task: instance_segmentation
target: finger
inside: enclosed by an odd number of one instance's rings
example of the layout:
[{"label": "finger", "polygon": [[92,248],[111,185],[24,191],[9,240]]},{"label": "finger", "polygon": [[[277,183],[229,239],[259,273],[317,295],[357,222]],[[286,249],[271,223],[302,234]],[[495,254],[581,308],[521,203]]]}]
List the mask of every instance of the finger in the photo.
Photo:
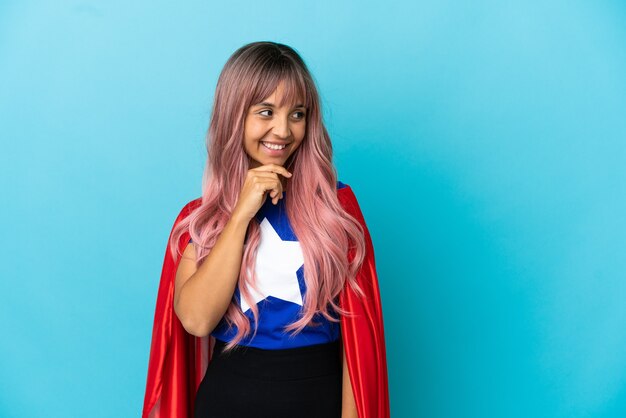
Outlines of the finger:
[{"label": "finger", "polygon": [[275,181],[271,184],[273,184],[273,188],[271,190],[269,194],[274,204],[277,204],[278,200],[282,199],[283,198],[282,193],[283,189],[282,185],[280,181]]},{"label": "finger", "polygon": [[264,184],[269,181],[272,184],[277,184],[280,189],[281,194],[282,192],[282,184],[278,177],[277,173],[271,172],[256,172],[253,174],[252,181],[255,183],[259,183]]},{"label": "finger", "polygon": [[282,186],[281,182],[274,179],[269,180],[261,180],[257,181],[258,187],[261,187],[264,193],[268,193],[271,197],[276,198],[282,198]]},{"label": "finger", "polygon": [[282,166],[275,164],[267,164],[251,169],[253,170],[261,172],[271,172],[283,175],[283,176],[290,177],[292,176],[292,173]]},{"label": "finger", "polygon": [[258,172],[258,171],[253,173],[254,176],[260,179],[267,180],[276,180],[278,179],[278,175],[276,173],[272,172],[266,172],[268,171],[262,172]]},{"label": "finger", "polygon": [[276,183],[271,183],[267,182],[264,187],[266,187],[265,194],[266,192],[270,199],[271,199],[273,204],[276,205],[278,201],[278,200],[282,198],[282,194],[279,194],[279,192],[275,184]]}]

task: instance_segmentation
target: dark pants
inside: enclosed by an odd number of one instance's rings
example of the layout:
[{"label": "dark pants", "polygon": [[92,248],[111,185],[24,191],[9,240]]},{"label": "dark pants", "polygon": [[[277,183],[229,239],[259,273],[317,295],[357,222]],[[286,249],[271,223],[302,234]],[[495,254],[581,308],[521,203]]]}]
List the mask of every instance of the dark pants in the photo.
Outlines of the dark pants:
[{"label": "dark pants", "polygon": [[286,349],[268,350],[238,345],[231,353],[221,353],[225,343],[216,339],[214,351],[205,375],[198,389],[195,405],[194,418],[260,418],[264,417],[279,418],[341,418],[342,378],[342,358],[339,344],[339,340],[329,343]]}]

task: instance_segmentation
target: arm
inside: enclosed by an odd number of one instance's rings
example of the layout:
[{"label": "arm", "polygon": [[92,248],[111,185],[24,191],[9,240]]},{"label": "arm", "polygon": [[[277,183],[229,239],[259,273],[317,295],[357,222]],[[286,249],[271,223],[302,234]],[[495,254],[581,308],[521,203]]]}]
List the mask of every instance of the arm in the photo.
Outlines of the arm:
[{"label": "arm", "polygon": [[343,371],[342,398],[342,411],[341,418],[358,418],[358,415],[352,388],[343,342],[341,344]]},{"label": "arm", "polygon": [[174,310],[185,330],[189,333],[198,337],[202,337],[211,333],[225,313],[234,293],[241,266],[245,236],[250,221],[233,215],[227,223],[212,249],[196,270],[196,257],[194,243],[188,244],[178,265],[175,281]]}]

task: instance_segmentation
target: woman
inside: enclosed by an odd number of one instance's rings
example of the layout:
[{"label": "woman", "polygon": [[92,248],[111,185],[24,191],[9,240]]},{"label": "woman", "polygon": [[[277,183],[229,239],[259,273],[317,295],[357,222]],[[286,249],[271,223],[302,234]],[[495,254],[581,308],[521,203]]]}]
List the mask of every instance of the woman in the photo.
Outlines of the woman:
[{"label": "woman", "polygon": [[382,313],[371,238],[351,187],[338,181],[332,161],[332,144],[322,121],[318,92],[312,77],[300,56],[289,46],[272,42],[255,42],[239,48],[228,60],[218,80],[207,141],[208,157],[201,197],[186,204],[174,222],[165,258],[157,302],[143,416],[166,417],[372,417],[389,417],[389,404]]}]

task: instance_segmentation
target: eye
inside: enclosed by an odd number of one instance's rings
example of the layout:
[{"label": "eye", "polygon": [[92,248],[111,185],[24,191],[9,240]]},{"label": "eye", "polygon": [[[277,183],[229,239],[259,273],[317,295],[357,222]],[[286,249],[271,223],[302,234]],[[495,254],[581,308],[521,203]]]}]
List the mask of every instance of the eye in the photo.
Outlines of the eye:
[{"label": "eye", "polygon": [[306,114],[304,113],[306,112],[298,111],[293,114],[301,114],[301,116],[296,119],[304,119]]},{"label": "eye", "polygon": [[[263,112],[272,112],[272,110],[270,109],[267,109],[260,111],[259,114],[263,114]],[[269,115],[262,115],[265,116],[271,116]]]}]

